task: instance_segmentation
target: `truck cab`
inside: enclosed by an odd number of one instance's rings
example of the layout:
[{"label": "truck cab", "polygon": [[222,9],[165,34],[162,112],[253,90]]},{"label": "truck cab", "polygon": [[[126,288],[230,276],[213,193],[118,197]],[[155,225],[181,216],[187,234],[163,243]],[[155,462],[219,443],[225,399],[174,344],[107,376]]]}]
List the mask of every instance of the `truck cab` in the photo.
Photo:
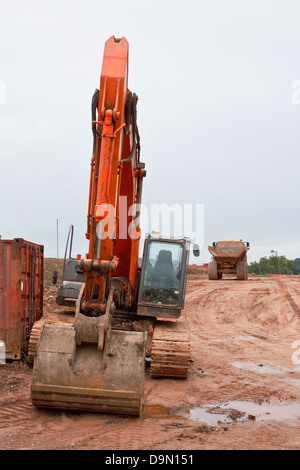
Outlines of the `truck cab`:
[{"label": "truck cab", "polygon": [[[142,266],[140,280],[138,302],[137,314],[145,316],[154,316],[157,318],[172,317],[179,318],[184,305],[190,245],[191,245],[189,238],[164,238],[151,235],[147,235],[145,240]],[[194,249],[194,256],[199,255],[199,249],[196,245]]]}]

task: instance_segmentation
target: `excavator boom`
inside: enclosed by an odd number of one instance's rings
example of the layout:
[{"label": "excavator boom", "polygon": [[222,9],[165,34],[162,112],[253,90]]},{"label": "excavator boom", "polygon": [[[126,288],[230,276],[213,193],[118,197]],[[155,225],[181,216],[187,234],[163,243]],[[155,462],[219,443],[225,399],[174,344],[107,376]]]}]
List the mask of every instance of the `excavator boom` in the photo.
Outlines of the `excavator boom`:
[{"label": "excavator boom", "polygon": [[[86,284],[81,306],[81,310],[87,314],[96,316],[104,314],[106,308],[107,294],[111,280],[112,273],[116,272],[117,276],[127,277],[131,290],[128,294],[131,304],[135,295],[139,245],[139,226],[134,227],[138,235],[127,234],[120,238],[120,209],[124,212],[124,208],[120,208],[120,201],[125,202],[125,210],[128,214],[128,207],[136,207],[141,199],[142,179],[145,175],[144,165],[139,163],[139,139],[136,120],[137,96],[128,90],[128,43],[125,38],[117,39],[111,37],[106,43],[104,53],[100,85],[100,91],[96,90],[93,100],[94,106],[92,126],[94,138],[94,149],[91,165],[90,187],[87,230],[86,236],[89,241],[89,250],[88,257],[80,261],[80,267],[86,276]],[[127,220],[126,231],[133,220]]]}]

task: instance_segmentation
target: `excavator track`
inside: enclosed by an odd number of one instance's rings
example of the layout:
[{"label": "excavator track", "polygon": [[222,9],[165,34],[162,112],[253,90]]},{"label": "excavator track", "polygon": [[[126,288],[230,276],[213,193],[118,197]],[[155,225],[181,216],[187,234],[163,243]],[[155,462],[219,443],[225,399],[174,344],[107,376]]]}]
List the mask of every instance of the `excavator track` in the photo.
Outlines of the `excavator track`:
[{"label": "excavator track", "polygon": [[69,321],[62,320],[56,319],[49,319],[41,318],[40,320],[36,321],[33,325],[30,335],[28,346],[28,355],[27,359],[29,363],[33,364],[38,344],[40,339],[41,333],[42,328],[44,324],[57,325],[68,326],[72,326],[74,323],[74,318],[70,318]]},{"label": "excavator track", "polygon": [[182,322],[157,322],[154,330],[151,355],[151,361],[150,376],[154,378],[187,378],[189,370],[190,356],[190,335],[187,326]]}]

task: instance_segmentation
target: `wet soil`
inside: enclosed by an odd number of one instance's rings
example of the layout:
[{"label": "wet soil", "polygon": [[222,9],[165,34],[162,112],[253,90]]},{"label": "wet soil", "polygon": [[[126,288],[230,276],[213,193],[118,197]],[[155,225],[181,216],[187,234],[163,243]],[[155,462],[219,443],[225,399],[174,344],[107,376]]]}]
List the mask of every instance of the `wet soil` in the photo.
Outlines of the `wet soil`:
[{"label": "wet soil", "polygon": [[[300,277],[293,276],[250,277],[248,281],[237,281],[233,278],[210,282],[204,274],[189,274],[185,309],[183,315],[191,330],[191,370],[187,380],[151,379],[147,368],[145,385],[146,403],[140,418],[114,415],[44,410],[33,407],[30,400],[30,390],[32,367],[24,361],[0,365],[0,449],[84,449],[128,450],[269,449],[300,449]],[[45,292],[45,315],[55,311],[57,316],[71,316],[70,310],[66,313],[55,304],[56,287],[46,283]]]}]

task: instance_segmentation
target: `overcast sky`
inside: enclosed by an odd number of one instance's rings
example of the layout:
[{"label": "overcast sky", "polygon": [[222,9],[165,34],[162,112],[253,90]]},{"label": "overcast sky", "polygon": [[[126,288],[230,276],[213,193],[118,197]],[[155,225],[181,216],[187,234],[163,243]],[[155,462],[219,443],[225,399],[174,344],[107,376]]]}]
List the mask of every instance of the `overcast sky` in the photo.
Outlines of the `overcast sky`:
[{"label": "overcast sky", "polygon": [[88,245],[85,237],[90,164],[92,144],[90,105],[92,94],[99,85],[104,43],[111,36],[125,36],[129,42],[129,88],[139,96],[138,111],[138,124],[141,137],[141,158],[146,164],[147,176],[144,182],[143,203],[148,206],[154,203],[204,204],[204,239],[200,263],[211,259],[206,246],[219,239],[243,239],[250,242],[249,261],[257,260],[275,250],[289,258],[300,257],[299,185],[300,161],[300,105],[295,97],[295,82],[300,79],[300,2],[296,0],[150,0],[116,0],[112,2],[91,0],[30,0],[0,1],[0,233],[4,239],[19,237],[45,245],[45,257],[56,257],[56,219],[67,219],[59,221],[59,253],[62,257],[69,226],[75,225],[74,253],[87,253]]}]

